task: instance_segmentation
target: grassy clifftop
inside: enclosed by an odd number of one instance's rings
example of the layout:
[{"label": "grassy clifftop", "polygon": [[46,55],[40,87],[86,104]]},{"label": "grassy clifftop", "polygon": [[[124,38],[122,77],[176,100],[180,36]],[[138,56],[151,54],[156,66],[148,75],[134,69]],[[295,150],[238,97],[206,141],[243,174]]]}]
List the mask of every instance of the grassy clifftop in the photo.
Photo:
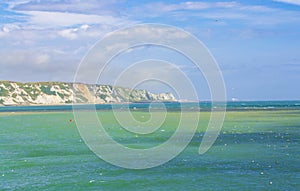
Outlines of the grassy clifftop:
[{"label": "grassy clifftop", "polygon": [[132,102],[155,101],[176,101],[175,97],[170,93],[154,94],[145,90],[133,90],[126,88],[119,87],[115,87],[108,85],[96,85],[76,83],[52,82],[39,82],[25,83],[6,81],[0,81],[0,105],[23,105],[46,104],[55,104],[78,103],[113,103]]}]

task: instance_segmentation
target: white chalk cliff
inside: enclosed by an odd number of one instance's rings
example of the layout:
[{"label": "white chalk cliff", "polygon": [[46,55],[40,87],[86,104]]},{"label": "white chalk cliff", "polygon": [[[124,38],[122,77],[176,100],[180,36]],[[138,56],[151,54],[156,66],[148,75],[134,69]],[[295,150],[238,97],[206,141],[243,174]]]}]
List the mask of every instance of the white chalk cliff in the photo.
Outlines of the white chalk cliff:
[{"label": "white chalk cliff", "polygon": [[175,97],[170,93],[154,94],[148,91],[144,90],[134,90],[127,88],[119,87],[115,87],[108,85],[94,85],[78,83],[50,82],[43,82],[25,83],[5,81],[0,81],[0,105],[32,105],[39,104],[50,105],[73,103],[97,103],[95,104],[107,103],[139,102],[158,101],[176,101]]}]

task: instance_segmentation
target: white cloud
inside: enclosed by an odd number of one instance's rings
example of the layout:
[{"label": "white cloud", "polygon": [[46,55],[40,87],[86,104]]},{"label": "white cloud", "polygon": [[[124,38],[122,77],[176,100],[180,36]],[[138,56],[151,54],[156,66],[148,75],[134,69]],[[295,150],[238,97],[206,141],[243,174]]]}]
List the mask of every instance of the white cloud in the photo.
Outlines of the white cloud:
[{"label": "white cloud", "polygon": [[5,33],[9,33],[10,31],[10,29],[9,28],[4,26],[2,29],[3,32]]},{"label": "white cloud", "polygon": [[27,22],[29,24],[34,26],[47,27],[56,27],[54,28],[62,27],[66,27],[75,25],[86,24],[95,24],[114,25],[118,26],[123,25],[127,23],[127,21],[122,19],[107,15],[97,15],[79,14],[75,13],[59,12],[36,11],[35,11],[19,11],[19,13],[22,13],[30,16]]},{"label": "white cloud", "polygon": [[117,1],[113,0],[108,1],[90,0],[41,0],[43,1],[37,0],[13,0],[6,2],[10,5],[9,8],[18,11],[35,11],[58,12],[67,12],[87,14],[99,14],[100,12],[103,14],[110,14],[108,15],[117,14],[119,10],[119,9],[116,5]]},{"label": "white cloud", "polygon": [[85,24],[83,25],[79,28],[85,31],[89,29],[91,27],[89,25]]},{"label": "white cloud", "polygon": [[[148,25],[131,28],[125,31],[117,31],[112,34],[117,37],[122,38],[125,36],[129,37],[129,39],[143,39],[149,41],[149,42],[154,41],[160,40],[162,43],[162,39],[163,40],[184,39],[188,37],[188,34],[181,32],[177,31],[180,29],[171,28],[163,25],[158,25],[152,24],[154,25]],[[146,39],[144,38],[147,37]]]},{"label": "white cloud", "polygon": [[232,1],[233,2],[183,2],[178,4],[174,4],[156,3],[151,3],[147,6],[150,7],[152,7],[159,11],[168,11],[187,10],[200,10],[212,8],[227,8],[238,7],[240,4],[236,2]]},{"label": "white cloud", "polygon": [[1,37],[9,35],[10,32],[11,34],[11,32],[19,29],[21,28],[17,25],[13,24],[5,24],[5,26],[4,24],[0,30],[0,37],[3,36]]},{"label": "white cloud", "polygon": [[[204,25],[206,20],[211,22],[211,26],[221,25],[225,26],[232,25],[242,27],[267,27],[279,25],[284,24],[299,24],[299,20],[300,14],[299,12],[286,9],[282,8],[273,8],[266,5],[250,5],[239,3],[234,1],[228,2],[206,2],[183,2],[175,4],[159,3],[150,3],[144,6],[148,10],[139,14],[144,14],[144,16],[155,18],[165,18],[172,19],[172,21],[183,22],[191,21],[190,22],[202,20]],[[296,0],[281,0],[284,1],[292,1],[296,4]]]},{"label": "white cloud", "polygon": [[62,37],[69,40],[75,40],[88,42],[87,41],[93,40],[94,43],[105,34],[114,30],[114,26],[100,25],[95,25],[91,26],[86,24],[76,27],[66,28],[59,30],[55,33],[60,36],[58,37]]},{"label": "white cloud", "polygon": [[9,6],[9,9],[12,9],[17,6],[24,4],[30,3],[32,1],[30,0],[6,0],[6,2]]},{"label": "white cloud", "polygon": [[260,12],[272,10],[273,9],[265,6],[257,5],[247,5],[239,3],[235,1],[225,2],[203,2],[205,1],[197,2],[193,2],[187,1],[189,2],[183,2],[175,4],[169,4],[161,2],[155,3],[150,3],[145,6],[146,8],[155,12],[162,12],[189,11],[220,10],[230,10],[234,11],[238,10],[251,11],[260,11]]},{"label": "white cloud", "polygon": [[272,0],[275,2],[279,2],[291,4],[300,6],[300,0]]},{"label": "white cloud", "polygon": [[8,66],[20,66],[24,67],[25,66],[29,68],[39,66],[39,67],[44,66],[45,66],[50,63],[51,58],[49,54],[40,51],[40,50],[33,49],[29,49],[27,50],[17,50],[1,51],[0,53],[1,59],[2,61],[0,66],[4,68]]},{"label": "white cloud", "polygon": [[64,30],[58,31],[58,34],[63,37],[68,39],[73,40],[77,38],[78,37],[77,33],[76,35],[77,29],[66,29]]},{"label": "white cloud", "polygon": [[80,58],[75,57],[67,52],[63,54],[61,51],[45,49],[35,48],[25,48],[27,49],[1,50],[0,55],[1,59],[0,66],[3,70],[0,71],[0,75],[3,79],[21,81],[52,81],[50,80],[68,81],[72,80],[76,66],[79,62]]},{"label": "white cloud", "polygon": [[43,65],[48,64],[50,60],[50,56],[47,54],[44,53],[39,55],[35,58],[35,64],[40,66]]}]

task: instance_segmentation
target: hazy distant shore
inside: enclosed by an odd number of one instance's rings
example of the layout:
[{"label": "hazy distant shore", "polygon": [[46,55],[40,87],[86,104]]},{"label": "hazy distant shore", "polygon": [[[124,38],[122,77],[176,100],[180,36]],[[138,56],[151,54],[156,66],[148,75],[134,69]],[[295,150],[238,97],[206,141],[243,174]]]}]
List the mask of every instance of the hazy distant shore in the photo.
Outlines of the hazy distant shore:
[{"label": "hazy distant shore", "polygon": [[57,105],[90,103],[101,104],[109,103],[144,102],[158,101],[169,102],[177,101],[172,93],[161,93],[155,94],[145,90],[139,90],[108,85],[74,83],[56,82],[43,82],[25,83],[6,81],[0,81],[0,105],[10,106],[13,105]]}]

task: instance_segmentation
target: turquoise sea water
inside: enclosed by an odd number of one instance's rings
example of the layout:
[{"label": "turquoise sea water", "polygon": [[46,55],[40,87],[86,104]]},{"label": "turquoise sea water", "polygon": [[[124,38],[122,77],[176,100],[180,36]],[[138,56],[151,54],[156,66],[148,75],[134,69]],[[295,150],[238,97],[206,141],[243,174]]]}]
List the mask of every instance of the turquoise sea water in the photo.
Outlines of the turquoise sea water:
[{"label": "turquoise sea water", "polygon": [[[211,149],[203,155],[198,155],[198,148],[210,116],[208,111],[210,107],[209,102],[199,104],[202,110],[198,129],[193,139],[186,149],[177,157],[165,164],[154,168],[143,170],[129,170],[111,165],[96,156],[83,142],[74,123],[71,106],[46,106],[0,107],[0,190],[300,190],[300,102],[294,101],[287,102],[230,102],[221,134]],[[121,129],[114,117],[110,105],[97,105],[98,115],[102,120],[106,128],[110,129],[110,134],[116,140],[130,147],[147,147],[159,144],[167,140],[175,129],[179,114],[178,103],[168,103],[166,107],[169,112],[161,132],[147,136],[132,136]],[[147,118],[149,103],[130,105],[136,118]],[[196,103],[187,103],[184,107],[193,108]],[[120,108],[125,107],[119,104]],[[159,108],[156,112],[160,112]]]}]

